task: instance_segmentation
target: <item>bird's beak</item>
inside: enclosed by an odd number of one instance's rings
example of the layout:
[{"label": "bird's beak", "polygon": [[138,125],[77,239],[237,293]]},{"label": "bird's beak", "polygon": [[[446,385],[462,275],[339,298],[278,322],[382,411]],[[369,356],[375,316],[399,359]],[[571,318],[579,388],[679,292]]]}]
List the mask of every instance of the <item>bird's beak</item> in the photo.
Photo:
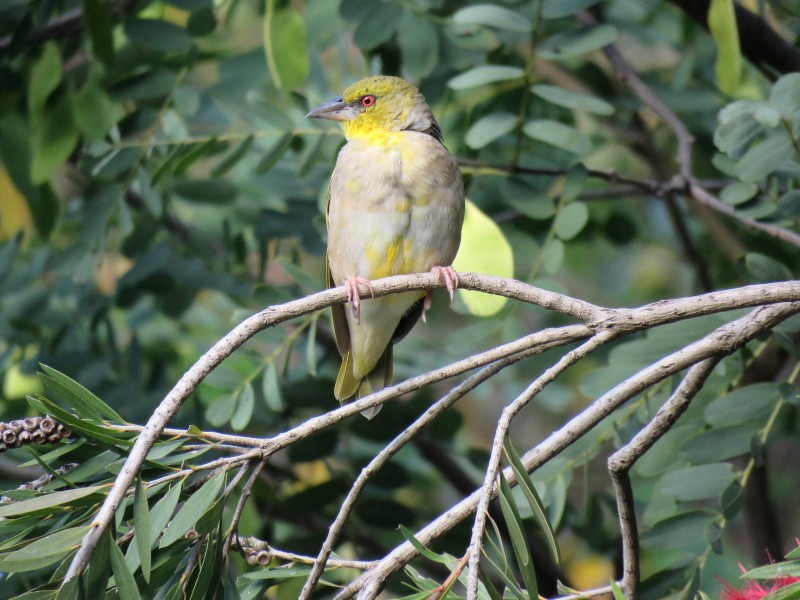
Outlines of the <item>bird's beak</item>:
[{"label": "bird's beak", "polygon": [[357,116],[356,111],[350,106],[344,102],[342,98],[329,101],[315,108],[306,115],[306,118],[319,118],[337,121],[347,121],[351,120]]}]

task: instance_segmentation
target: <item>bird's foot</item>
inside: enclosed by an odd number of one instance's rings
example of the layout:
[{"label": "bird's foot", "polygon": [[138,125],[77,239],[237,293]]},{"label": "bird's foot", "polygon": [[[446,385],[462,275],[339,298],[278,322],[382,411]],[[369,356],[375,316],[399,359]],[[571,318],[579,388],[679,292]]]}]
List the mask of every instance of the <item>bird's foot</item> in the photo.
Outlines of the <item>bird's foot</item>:
[{"label": "bird's foot", "polygon": [[369,290],[370,295],[374,297],[374,293],[369,280],[363,277],[353,276],[346,279],[343,284],[346,289],[348,302],[350,303],[353,316],[356,320],[356,322],[360,324],[360,298],[359,285],[364,285]]},{"label": "bird's foot", "polygon": [[[458,277],[456,272],[452,266],[434,266],[430,271],[437,275],[440,280],[444,283],[450,297],[450,306],[452,307],[454,300],[454,294],[455,290],[458,286]],[[432,304],[432,292],[428,291],[424,300],[422,316],[423,322],[426,322],[426,314]]]}]

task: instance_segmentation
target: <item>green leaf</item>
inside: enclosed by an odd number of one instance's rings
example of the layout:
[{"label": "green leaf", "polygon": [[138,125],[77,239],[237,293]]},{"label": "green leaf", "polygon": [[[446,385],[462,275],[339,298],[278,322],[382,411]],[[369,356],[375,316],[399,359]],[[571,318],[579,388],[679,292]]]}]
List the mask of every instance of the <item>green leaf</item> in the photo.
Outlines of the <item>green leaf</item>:
[{"label": "green leaf", "polygon": [[783,263],[765,255],[753,252],[750,252],[744,255],[744,264],[748,271],[760,281],[764,282],[768,282],[788,280],[792,278],[791,272]]},{"label": "green leaf", "polygon": [[783,195],[779,200],[777,206],[778,210],[783,217],[794,218],[800,217],[800,190],[792,190]]},{"label": "green leaf", "polygon": [[85,28],[89,35],[93,54],[107,67],[111,64],[114,52],[112,30],[112,22],[109,9],[109,3],[102,0],[83,0],[83,11],[82,15]]},{"label": "green leaf", "polygon": [[124,111],[121,106],[110,99],[95,79],[89,78],[82,89],[71,98],[70,105],[73,119],[79,130],[90,140],[100,140],[108,133],[112,126],[124,116]]},{"label": "green leaf", "polygon": [[554,223],[554,227],[555,233],[561,240],[566,241],[570,240],[577,236],[584,228],[588,222],[589,216],[588,209],[584,203],[580,202],[572,202],[563,207],[556,216]]},{"label": "green leaf", "polygon": [[453,14],[453,22],[460,25],[481,25],[514,32],[530,32],[532,25],[530,20],[520,13],[500,6],[489,4],[477,4],[459,10]]},{"label": "green leaf", "polygon": [[758,191],[758,187],[753,183],[749,183],[736,181],[726,186],[720,193],[720,199],[727,204],[734,206],[744,203],[751,199]]},{"label": "green leaf", "polygon": [[729,393],[714,400],[705,407],[705,421],[713,426],[718,427],[736,425],[749,422],[759,423],[767,417],[775,405],[782,397],[779,386],[773,383],[758,383],[736,389]]},{"label": "green leaf", "polygon": [[612,580],[610,583],[614,600],[626,600],[626,599],[622,591],[616,582]]},{"label": "green leaf", "polygon": [[118,545],[113,542],[109,545],[110,551],[110,560],[116,587],[120,600],[140,600],[140,596],[136,582],[132,574]]},{"label": "green leaf", "polygon": [[58,561],[77,547],[90,528],[89,526],[80,526],[62,530],[45,536],[15,551],[0,554],[0,572],[17,573],[36,570],[52,564]]},{"label": "green leaf", "polygon": [[504,446],[519,487],[523,492],[534,516],[547,541],[551,554],[556,565],[561,565],[560,552],[554,530],[548,518],[543,504],[532,481],[509,437]]},{"label": "green leaf", "polygon": [[373,49],[390,40],[400,24],[402,16],[402,7],[400,3],[391,0],[385,1],[372,2],[370,10],[356,28],[353,34],[353,41],[360,47],[366,49]]},{"label": "green leaf", "polygon": [[235,165],[239,163],[244,156],[246,156],[255,139],[253,135],[248,135],[243,141],[212,169],[211,176],[215,179],[220,177],[232,169]]},{"label": "green leaf", "polygon": [[542,251],[542,264],[546,272],[551,275],[557,272],[562,265],[565,253],[565,247],[562,241],[558,239],[551,239]]},{"label": "green leaf", "polygon": [[739,86],[741,70],[741,55],[735,10],[734,0],[711,0],[708,11],[708,23],[709,31],[717,47],[717,58],[715,68],[721,91],[728,94],[733,94]]},{"label": "green leaf", "polygon": [[736,172],[741,180],[747,182],[757,182],[784,165],[793,156],[794,152],[791,141],[785,133],[780,132],[773,135],[762,142],[752,147],[739,159],[736,165]]},{"label": "green leaf", "polygon": [[470,148],[477,149],[482,148],[498,138],[512,131],[516,125],[518,119],[515,115],[505,112],[496,112],[484,116],[472,124],[465,137],[465,142]]},{"label": "green leaf", "polygon": [[317,356],[316,339],[318,319],[313,318],[310,323],[306,343],[306,347],[305,358],[309,373],[313,377],[317,377]]},{"label": "green leaf", "polygon": [[118,432],[77,417],[46,398],[40,396],[36,397],[28,396],[28,403],[42,414],[48,414],[61,423],[68,426],[73,432],[107,444],[129,446],[133,444],[131,433]]},{"label": "green leaf", "polygon": [[166,53],[185,53],[193,47],[193,42],[184,28],[170,22],[157,19],[130,19],[125,22],[124,29],[126,35],[132,44],[143,49]]},{"label": "green leaf", "polygon": [[429,19],[420,17],[410,10],[405,10],[397,31],[397,41],[402,53],[404,70],[412,77],[421,79],[428,76],[438,64],[440,47],[438,29]]},{"label": "green leaf", "polygon": [[649,530],[645,531],[641,537],[641,543],[644,548],[655,551],[662,551],[680,548],[705,541],[702,534],[706,527],[713,522],[719,516],[716,512],[708,510],[695,510],[679,514],[660,521]]},{"label": "green leaf", "polygon": [[547,19],[553,19],[571,15],[587,8],[599,2],[601,0],[543,0],[541,12],[542,16]]},{"label": "green leaf", "polygon": [[150,515],[146,493],[142,483],[141,478],[137,478],[134,500],[134,524],[136,532],[135,537],[143,576],[146,582],[150,582],[151,558],[151,552],[150,554],[152,536]]},{"label": "green leaf", "polygon": [[230,394],[225,394],[218,397],[207,407],[205,417],[213,427],[219,427],[229,422],[233,416],[237,405],[234,397]]},{"label": "green leaf", "polygon": [[[471,201],[467,199],[464,223],[462,231],[462,241],[453,266],[458,271],[476,272],[507,278],[513,277],[514,260],[511,246],[497,225]],[[478,316],[490,316],[500,311],[507,301],[504,297],[491,295],[480,292],[459,290],[458,292],[471,314]]]},{"label": "green leaf", "polygon": [[236,431],[241,431],[249,424],[252,414],[254,406],[254,391],[252,385],[248,383],[241,390],[237,396],[235,406],[235,411],[231,419],[231,427]]},{"label": "green leaf", "polygon": [[499,474],[500,484],[499,500],[511,541],[514,554],[530,600],[536,600],[538,596],[538,590],[533,563],[521,519],[510,487],[501,470]]},{"label": "green leaf", "polygon": [[215,204],[232,202],[238,196],[238,190],[236,186],[229,181],[217,179],[199,179],[197,180],[189,180],[178,182],[174,188],[175,192],[187,199],[198,202],[209,203]]},{"label": "green leaf", "polygon": [[56,90],[62,78],[62,64],[58,46],[51,41],[45,44],[38,59],[34,61],[31,67],[27,98],[29,111],[34,126],[44,115],[45,104],[52,92]]},{"label": "green leaf", "polygon": [[[100,486],[92,486],[45,494],[32,499],[13,503],[0,507],[0,517],[10,517],[32,513],[43,514],[50,512],[57,512],[56,509],[63,510],[69,509],[74,502],[95,494],[99,496],[90,500],[99,502],[103,498],[100,494],[111,488],[108,484]],[[86,504],[85,501],[79,504]]]},{"label": "green leaf", "polygon": [[225,471],[218,471],[195,492],[190,497],[176,515],[165,531],[158,548],[164,548],[179,539],[194,526],[197,521],[215,500],[224,483],[225,477]]},{"label": "green leaf", "polygon": [[110,529],[107,528],[102,535],[92,555],[87,575],[86,588],[90,590],[105,590],[107,587],[108,580],[111,575],[110,552],[110,545],[116,543],[112,539]]},{"label": "green leaf", "polygon": [[278,0],[267,0],[263,31],[264,45],[269,72],[274,84],[280,89],[286,91],[301,87],[306,80],[309,70],[309,62],[305,24],[302,17],[297,13],[291,4],[286,4],[279,6]]},{"label": "green leaf", "polygon": [[779,110],[785,119],[794,120],[796,111],[800,105],[800,73],[789,73],[779,78],[772,87],[769,98],[769,104]]},{"label": "green leaf", "polygon": [[486,65],[473,68],[453,78],[448,82],[448,86],[456,90],[462,90],[504,81],[519,80],[521,81],[524,76],[524,71],[520,68],[511,66],[495,65]]},{"label": "green leaf", "polygon": [[774,564],[767,565],[749,570],[742,575],[743,578],[752,579],[774,579],[782,577],[800,577],[800,562],[794,561],[785,561]]},{"label": "green leaf", "polygon": [[294,136],[291,132],[287,132],[280,137],[277,141],[263,157],[259,161],[255,168],[256,173],[260,174],[266,172],[274,166],[284,155],[291,145],[292,140]]},{"label": "green leaf", "polygon": [[77,144],[79,139],[78,132],[73,123],[70,107],[67,97],[63,97],[56,105],[44,112],[41,122],[36,129],[33,139],[33,155],[31,165],[31,180],[36,184],[42,184],[48,181],[69,157]]},{"label": "green leaf", "polygon": [[757,430],[757,425],[752,423],[746,424],[718,427],[703,431],[689,438],[681,445],[680,455],[695,464],[700,464],[729,459],[748,453],[750,449],[750,440]]},{"label": "green leaf", "polygon": [[277,413],[282,413],[285,408],[285,405],[276,368],[274,362],[270,362],[264,370],[262,376],[262,393],[268,408]]},{"label": "green leaf", "polygon": [[588,137],[584,135],[572,127],[556,121],[548,120],[534,120],[526,123],[523,128],[524,133],[533,139],[541,141],[563,149],[582,157],[592,151],[592,144]]},{"label": "green leaf", "polygon": [[409,541],[419,554],[432,561],[443,564],[446,563],[446,558],[437,554],[422,544],[414,535],[410,530],[401,524],[397,526],[401,534]]},{"label": "green leaf", "polygon": [[574,110],[584,111],[603,116],[608,116],[614,113],[614,107],[607,102],[598,98],[584,94],[570,91],[563,88],[551,85],[539,84],[532,87],[531,90],[534,94],[553,104]]},{"label": "green leaf", "polygon": [[569,31],[557,34],[545,40],[540,46],[537,53],[542,58],[553,60],[576,57],[597,50],[614,42],[618,35],[617,29],[611,25],[604,24],[597,26]]},{"label": "green leaf", "polygon": [[150,543],[151,547],[158,538],[172,517],[179,500],[182,487],[184,481],[179,481],[169,489],[169,491],[158,501],[150,512],[151,524],[151,528]]},{"label": "green leaf", "polygon": [[687,501],[698,500],[715,497],[721,494],[723,490],[739,477],[732,469],[730,464],[724,463],[714,463],[712,464],[700,465],[666,473],[659,482],[659,488],[662,495],[670,496],[680,501]]},{"label": "green leaf", "polygon": [[125,423],[124,419],[108,405],[86,388],[62,373],[44,364],[39,364],[43,372],[40,376],[46,388],[58,392],[81,417],[90,418],[94,417],[99,421],[106,419],[120,423]]}]

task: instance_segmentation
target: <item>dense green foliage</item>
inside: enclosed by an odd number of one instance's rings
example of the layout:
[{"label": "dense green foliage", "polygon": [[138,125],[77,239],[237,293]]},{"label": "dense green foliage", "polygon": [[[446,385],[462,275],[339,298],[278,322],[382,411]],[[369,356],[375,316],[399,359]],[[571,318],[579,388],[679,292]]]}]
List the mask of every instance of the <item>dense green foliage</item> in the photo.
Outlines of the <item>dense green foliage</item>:
[{"label": "dense green foliage", "polygon": [[[0,455],[0,488],[8,491],[0,512],[0,597],[51,598],[136,435],[118,425],[143,424],[186,369],[247,314],[324,288],[326,184],[342,139],[337,127],[304,120],[305,112],[369,73],[398,74],[419,85],[440,121],[448,148],[461,159],[469,199],[501,227],[460,270],[477,270],[512,247],[514,278],[605,306],[628,306],[753,283],[797,279],[800,268],[800,75],[768,61],[752,65],[748,51],[765,41],[737,34],[733,2],[712,1],[711,32],[666,0],[564,0],[469,2],[450,0],[61,0],[9,0],[0,4],[0,421],[50,414],[77,435],[50,448],[29,445]],[[734,581],[738,562],[759,563],[768,545],[776,560],[800,531],[798,504],[798,316],[721,361],[683,419],[636,465],[634,484],[642,538],[643,598],[717,596],[716,573]],[[309,569],[276,556],[270,569],[250,564],[224,544],[251,463],[224,470],[179,471],[234,455],[199,437],[163,437],[95,553],[88,572],[58,597],[109,587],[106,598],[197,597],[253,598],[272,585],[276,598],[295,598]],[[554,596],[556,576],[572,587],[608,585],[619,562],[619,523],[604,460],[639,430],[680,381],[673,377],[648,389],[531,477],[537,484],[504,490],[495,516],[507,524],[491,531],[487,580],[518,594],[533,587],[530,552],[542,595]],[[484,384],[397,454],[364,489],[335,552],[358,561],[379,558],[480,484],[495,422],[502,408],[560,355],[558,350],[525,360]],[[315,313],[261,333],[210,374],[170,426],[266,437],[332,409],[338,357],[326,313]],[[269,460],[245,505],[237,530],[285,551],[314,556],[360,467],[449,388],[441,384],[387,404],[376,420],[351,419],[292,445]],[[727,312],[660,327],[602,348],[537,395],[511,431],[516,449],[525,451],[615,384],[742,313]],[[566,323],[562,315],[510,302],[492,316],[459,297],[452,313],[439,292],[432,313],[395,351],[395,380],[416,375],[542,328]],[[388,585],[395,596],[431,589],[443,581],[470,539],[466,520]],[[792,39],[800,33],[800,13],[783,1],[750,2],[778,36]],[[637,98],[601,49],[613,43],[656,100]],[[678,129],[657,113],[662,102],[695,141],[689,161]],[[43,470],[59,473],[41,489],[13,490]],[[548,552],[548,526],[556,530],[562,554],[558,568]],[[355,579],[356,571],[335,568],[324,579],[337,585]],[[722,201],[710,205],[691,186]]]}]

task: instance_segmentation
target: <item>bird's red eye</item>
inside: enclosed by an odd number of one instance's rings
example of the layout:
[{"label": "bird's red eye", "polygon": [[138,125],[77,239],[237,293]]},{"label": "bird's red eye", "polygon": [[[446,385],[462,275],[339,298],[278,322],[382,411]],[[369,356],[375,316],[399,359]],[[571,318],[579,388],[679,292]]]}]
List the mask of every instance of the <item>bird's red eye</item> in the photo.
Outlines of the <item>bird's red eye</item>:
[{"label": "bird's red eye", "polygon": [[375,104],[375,97],[372,95],[364,95],[360,100],[361,105],[365,107],[369,107]]}]

